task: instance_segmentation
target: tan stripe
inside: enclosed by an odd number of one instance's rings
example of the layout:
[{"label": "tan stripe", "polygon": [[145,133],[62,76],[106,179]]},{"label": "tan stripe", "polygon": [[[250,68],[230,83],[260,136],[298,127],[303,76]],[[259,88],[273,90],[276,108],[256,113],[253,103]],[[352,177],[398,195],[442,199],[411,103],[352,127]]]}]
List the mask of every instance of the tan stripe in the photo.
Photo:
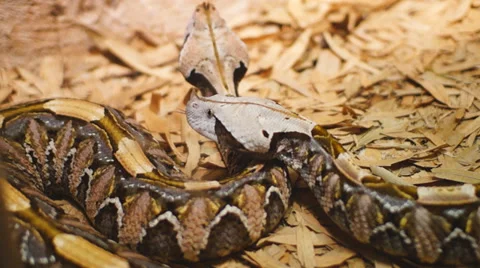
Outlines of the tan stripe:
[{"label": "tan stripe", "polygon": [[24,210],[30,208],[30,203],[29,199],[4,179],[0,177],[0,188],[2,192],[3,201],[7,210],[7,211],[14,212]]},{"label": "tan stripe", "polygon": [[3,127],[3,123],[5,118],[4,116],[0,115],[0,128]]},{"label": "tan stripe", "polygon": [[220,188],[221,184],[217,181],[190,181],[184,183],[185,190],[190,191],[199,191],[204,190],[215,189]]},{"label": "tan stripe", "polygon": [[465,205],[479,201],[475,193],[475,186],[471,184],[465,184],[460,186],[426,187],[418,187],[417,194],[418,192],[418,203],[428,205]]},{"label": "tan stripe", "polygon": [[345,153],[340,153],[336,159],[334,159],[334,163],[335,165],[344,176],[352,182],[356,184],[360,184],[361,183],[363,178],[367,177],[372,174],[370,174],[364,170],[360,169],[358,166],[353,163],[351,157],[348,153],[344,152]]},{"label": "tan stripe", "polygon": [[154,168],[153,164],[147,158],[139,144],[135,140],[125,137],[119,141],[118,145],[118,149],[115,153],[115,156],[125,169],[133,176],[140,174],[151,172]]},{"label": "tan stripe", "polygon": [[60,115],[69,116],[87,121],[94,121],[99,120],[104,117],[104,107],[100,105],[93,103],[85,101],[73,99],[55,99],[44,103],[43,107],[52,111]]},{"label": "tan stripe", "polygon": [[81,267],[99,267],[105,268],[109,267],[116,268],[129,268],[130,266],[126,260],[103,249],[78,236],[67,234],[59,234],[54,237],[53,242],[56,252],[63,257]]}]

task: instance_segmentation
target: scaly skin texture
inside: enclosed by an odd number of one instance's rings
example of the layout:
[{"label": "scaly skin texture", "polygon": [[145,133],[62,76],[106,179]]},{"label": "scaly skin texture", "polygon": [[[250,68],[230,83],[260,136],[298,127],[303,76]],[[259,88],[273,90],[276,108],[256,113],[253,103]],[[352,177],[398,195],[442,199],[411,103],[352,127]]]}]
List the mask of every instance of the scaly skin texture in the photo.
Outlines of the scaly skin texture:
[{"label": "scaly skin texture", "polygon": [[[420,187],[392,184],[358,167],[351,161],[351,157],[338,142],[324,129],[307,119],[293,113],[275,103],[250,97],[211,96],[207,98],[193,97],[187,105],[187,117],[194,128],[201,133],[217,140],[221,148],[230,145],[237,151],[236,161],[243,156],[248,158],[251,153],[262,153],[265,159],[276,159],[297,172],[305,180],[326,213],[338,226],[360,242],[372,245],[383,252],[396,256],[404,257],[418,263],[450,265],[468,265],[480,263],[480,252],[478,246],[480,242],[480,202],[478,196],[478,187],[470,184],[446,187]],[[218,125],[223,125],[229,135],[217,136],[221,132],[216,131]],[[244,124],[235,124],[235,122],[248,122],[248,126]],[[267,134],[261,140],[259,133]],[[241,120],[233,120],[241,115]],[[265,154],[265,148],[269,148]]]},{"label": "scaly skin texture", "polygon": [[[65,196],[77,204],[85,214],[87,219],[104,236],[154,259],[165,261],[196,261],[221,257],[240,250],[253,243],[276,226],[286,210],[290,193],[290,188],[286,173],[279,163],[252,164],[233,177],[227,177],[214,183],[190,181],[169,157],[164,147],[145,130],[126,121],[121,113],[111,108],[79,100],[55,99],[16,106],[0,112],[0,162],[9,182],[26,195],[33,190],[42,193],[53,199]],[[22,248],[26,248],[23,259],[33,258],[30,263],[37,264],[54,261],[51,254],[60,252],[56,247],[51,248],[44,242],[57,236],[37,230],[33,239],[20,239]],[[49,217],[50,212],[39,207],[34,209],[38,218]],[[21,237],[31,236],[32,232],[25,233],[25,228],[17,228]]]},{"label": "scaly skin texture", "polygon": [[[295,168],[307,183],[324,210],[331,219],[343,230],[362,243],[367,243],[379,250],[392,255],[407,258],[412,261],[420,263],[450,265],[467,265],[478,264],[480,259],[478,246],[479,242],[480,204],[479,199],[467,201],[463,204],[451,205],[446,204],[426,206],[420,203],[415,192],[381,181],[374,182],[364,185],[356,181],[343,170],[348,164],[337,160],[344,156],[344,152],[335,152],[331,145],[338,147],[338,143],[329,136],[325,136],[324,132],[310,139],[281,141],[292,146],[278,152],[277,157],[283,160],[286,164]],[[294,152],[291,148],[297,148]]]}]

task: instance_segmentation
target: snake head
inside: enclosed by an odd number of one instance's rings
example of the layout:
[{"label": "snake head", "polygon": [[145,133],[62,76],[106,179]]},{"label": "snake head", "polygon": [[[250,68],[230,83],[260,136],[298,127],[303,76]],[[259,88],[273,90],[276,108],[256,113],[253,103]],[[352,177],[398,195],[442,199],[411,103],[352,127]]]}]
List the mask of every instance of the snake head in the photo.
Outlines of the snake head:
[{"label": "snake head", "polygon": [[226,94],[237,95],[237,87],[239,82],[245,74],[249,63],[248,53],[246,46],[237,35],[234,34],[227,26],[225,20],[221,17],[213,4],[209,3],[202,3],[196,7],[191,20],[187,28],[183,46],[179,56],[180,71],[188,82],[202,91],[203,96],[209,96],[217,94],[228,95]]},{"label": "snake head", "polygon": [[220,95],[216,95],[209,97],[203,97],[192,94],[186,108],[187,120],[191,127],[204,136],[218,142],[220,136],[216,127],[220,123],[227,132],[247,151],[254,153],[266,153],[270,151],[271,145],[275,135],[287,133],[297,133],[311,138],[311,131],[317,124],[285,108],[271,100],[252,97],[239,97]]}]

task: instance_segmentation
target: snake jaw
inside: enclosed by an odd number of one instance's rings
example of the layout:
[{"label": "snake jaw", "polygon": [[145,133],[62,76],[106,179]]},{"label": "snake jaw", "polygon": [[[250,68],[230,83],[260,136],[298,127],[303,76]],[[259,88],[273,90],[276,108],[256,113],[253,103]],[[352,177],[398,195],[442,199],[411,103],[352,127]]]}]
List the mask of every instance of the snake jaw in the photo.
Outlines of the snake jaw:
[{"label": "snake jaw", "polygon": [[190,98],[186,106],[186,115],[188,123],[192,128],[200,134],[216,142],[218,141],[217,136],[215,132],[215,128],[216,118],[213,116],[211,108],[208,102],[202,101],[200,97],[196,95],[196,94],[193,90]]},{"label": "snake jaw", "polygon": [[215,130],[215,126],[216,120],[220,122],[236,141],[241,144],[246,151],[253,153],[257,153],[264,154],[269,152],[274,138],[278,134],[286,133],[303,135],[311,138],[312,129],[317,125],[315,123],[297,114],[270,100],[253,97],[241,97],[227,96],[218,94],[210,97],[204,97],[193,95],[187,105],[186,109],[187,119],[190,125],[198,132],[202,135],[218,142],[218,136]]}]

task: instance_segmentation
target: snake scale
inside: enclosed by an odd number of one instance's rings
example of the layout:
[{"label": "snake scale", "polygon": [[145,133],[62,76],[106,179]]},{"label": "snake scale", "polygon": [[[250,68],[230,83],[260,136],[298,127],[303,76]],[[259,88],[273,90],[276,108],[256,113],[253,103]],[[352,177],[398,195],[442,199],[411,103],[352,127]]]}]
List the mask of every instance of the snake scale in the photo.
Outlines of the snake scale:
[{"label": "snake scale", "polygon": [[[54,99],[21,104],[0,111],[0,169],[18,194],[28,197],[27,205],[12,210],[14,235],[19,241],[22,260],[31,265],[50,265],[65,259],[81,266],[88,266],[63,248],[68,239],[61,234],[70,233],[80,236],[106,250],[118,253],[117,245],[162,262],[181,261],[193,262],[222,257],[244,249],[275,228],[288,208],[291,190],[287,169],[295,170],[307,184],[325,212],[340,228],[362,243],[369,244],[383,252],[424,264],[467,265],[480,263],[480,206],[478,186],[468,184],[445,187],[419,187],[391,184],[354,165],[350,156],[328,132],[313,122],[269,100],[251,97],[236,97],[218,93],[235,88],[245,73],[248,61],[245,57],[244,45],[224,27],[224,22],[211,4],[201,4],[197,9],[181,55],[181,69],[188,81],[202,89],[203,96],[192,94],[186,108],[187,120],[194,130],[216,142],[230,175],[215,181],[196,181],[185,176],[169,153],[167,146],[157,140],[146,130],[125,117],[121,112],[109,107],[82,100]],[[202,28],[229,36],[226,51],[217,50],[214,56],[205,55],[201,46],[188,46],[199,40],[194,31]],[[84,213],[87,221],[97,229],[79,228],[65,217],[61,207],[54,200],[59,198],[66,198],[74,202]],[[135,265],[128,257],[129,263],[118,262],[115,267]],[[218,27],[207,27],[200,16],[207,14],[208,24]],[[215,65],[222,71],[216,78]],[[217,59],[216,65],[209,62],[212,57]]]}]

